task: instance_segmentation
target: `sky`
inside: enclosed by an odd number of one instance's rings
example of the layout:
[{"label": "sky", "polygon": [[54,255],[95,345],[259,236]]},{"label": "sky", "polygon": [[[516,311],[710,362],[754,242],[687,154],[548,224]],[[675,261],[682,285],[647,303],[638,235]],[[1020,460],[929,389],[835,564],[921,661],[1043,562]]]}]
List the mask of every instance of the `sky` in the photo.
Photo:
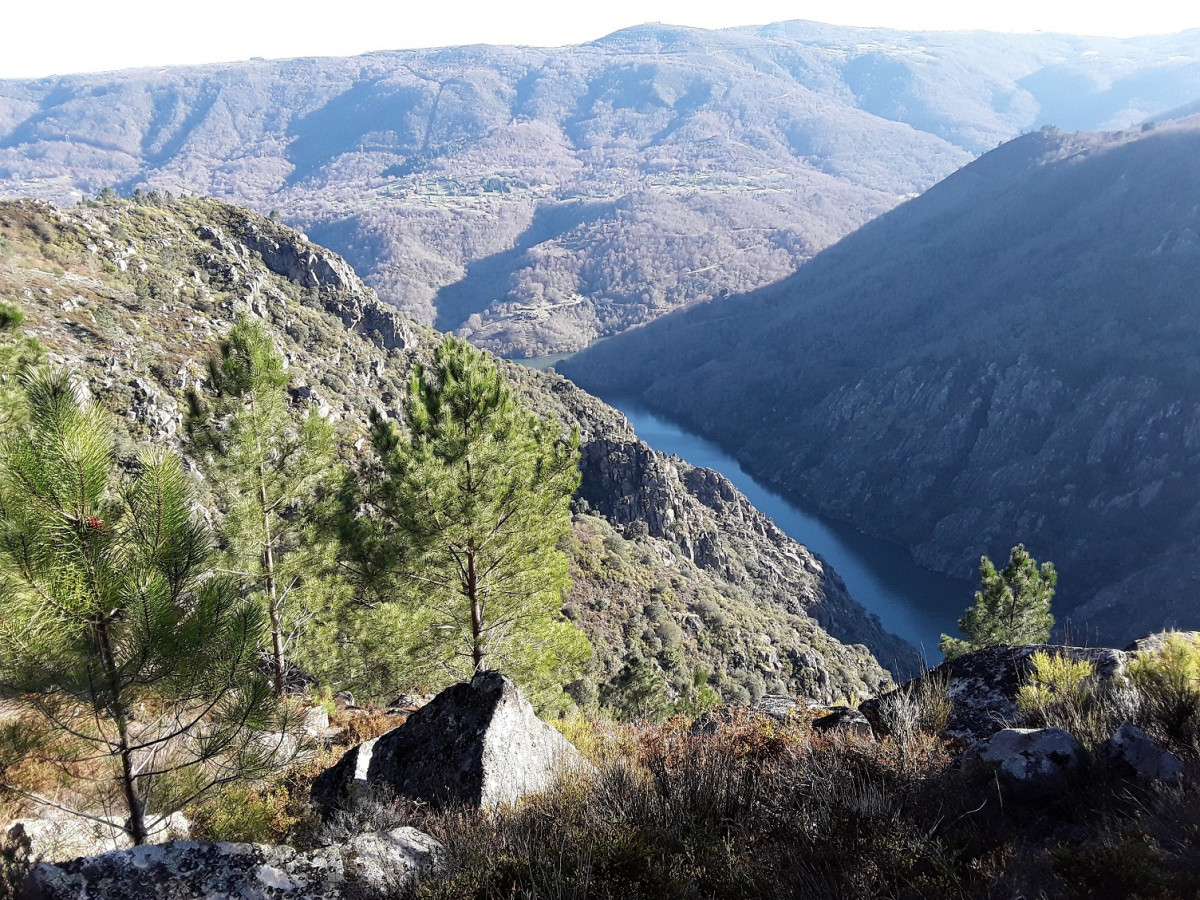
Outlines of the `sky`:
[{"label": "sky", "polygon": [[964,0],[661,0],[379,0],[290,0],[44,0],[6,4],[2,19],[7,38],[0,60],[0,77],[32,77],[133,67],[320,55],[351,55],[370,51],[482,43],[559,46],[593,40],[624,27],[650,22],[717,28],[803,19],[846,25],[883,26],[909,30],[1051,31],[1116,36],[1169,33],[1200,26],[1200,5],[1182,0],[1145,0],[1117,3],[1075,0],[1009,0],[987,3]]}]

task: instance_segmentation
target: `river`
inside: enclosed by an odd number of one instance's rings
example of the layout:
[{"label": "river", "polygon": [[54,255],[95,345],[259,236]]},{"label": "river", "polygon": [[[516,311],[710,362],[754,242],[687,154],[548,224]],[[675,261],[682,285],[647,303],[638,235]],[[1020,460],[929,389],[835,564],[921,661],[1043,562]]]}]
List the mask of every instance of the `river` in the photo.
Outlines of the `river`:
[{"label": "river", "polygon": [[820,518],[765,487],[745,472],[737,461],[712,443],[685,430],[647,409],[639,402],[623,398],[604,397],[605,401],[623,412],[641,439],[658,451],[679,456],[693,465],[715,469],[724,475],[787,534],[828,561],[843,578],[853,598],[879,617],[885,628],[911,642],[931,665],[943,659],[936,646],[942,632],[958,636],[956,622],[973,600],[973,586],[966,581],[946,577],[919,566],[903,547],[862,534],[851,526]]}]

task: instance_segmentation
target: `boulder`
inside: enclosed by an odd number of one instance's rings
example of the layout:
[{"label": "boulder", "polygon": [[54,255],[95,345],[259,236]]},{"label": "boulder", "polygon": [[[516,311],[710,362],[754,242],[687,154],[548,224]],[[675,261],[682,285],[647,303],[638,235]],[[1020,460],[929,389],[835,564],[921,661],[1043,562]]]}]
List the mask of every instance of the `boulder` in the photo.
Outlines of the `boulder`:
[{"label": "boulder", "polygon": [[815,730],[836,733],[851,734],[861,737],[869,738],[873,737],[873,729],[867,718],[858,710],[843,706],[833,707],[829,713],[814,720],[812,724]]},{"label": "boulder", "polygon": [[563,767],[589,768],[577,750],[553,728],[540,719],[512,681],[500,673],[488,671],[476,675],[471,682],[451,686],[409,717],[403,725],[348,751],[338,763],[314,779],[311,795],[327,814],[351,804],[355,798],[381,792],[428,802],[436,806],[464,804],[477,808],[490,808],[548,788]]},{"label": "boulder", "polygon": [[330,720],[328,712],[320,706],[314,706],[305,710],[302,721],[302,728],[309,737],[320,737],[330,728]]},{"label": "boulder", "polygon": [[392,892],[416,879],[441,870],[446,858],[441,844],[433,838],[411,827],[401,827],[389,831],[358,834],[341,847],[346,876],[360,885],[380,892]]},{"label": "boulder", "polygon": [[419,694],[404,693],[398,694],[390,707],[403,712],[411,712],[421,708],[427,705],[433,700],[435,695],[429,694]]},{"label": "boulder", "polygon": [[793,698],[784,695],[766,694],[747,706],[723,705],[704,713],[693,722],[689,729],[692,734],[712,734],[721,726],[731,721],[736,713],[741,712],[752,717],[762,717],[785,723],[790,721],[811,705],[803,705]]},{"label": "boulder", "polygon": [[799,714],[802,707],[798,701],[789,696],[772,694],[765,694],[750,705],[750,709],[755,713],[783,722],[787,722],[793,717]]},{"label": "boulder", "polygon": [[[31,859],[50,862],[94,855],[133,847],[132,842],[118,821],[97,815],[93,818],[86,818],[55,809],[44,809],[38,816],[15,820],[5,828],[6,845],[20,849]],[[147,822],[150,844],[185,839],[190,836],[190,823],[182,813],[178,812]]]},{"label": "boulder", "polygon": [[434,839],[408,827],[388,832],[360,835],[349,843],[303,852],[285,846],[177,841],[112,852],[62,863],[37,865],[27,879],[22,893],[25,900],[214,900],[218,898],[294,898],[306,900],[349,900],[363,896],[363,890],[395,890],[441,868],[444,851]]},{"label": "boulder", "polygon": [[1159,747],[1139,728],[1126,721],[1101,747],[1100,754],[1112,771],[1121,775],[1139,778],[1147,781],[1168,782],[1176,781],[1183,775],[1184,763],[1173,754]]},{"label": "boulder", "polygon": [[1062,728],[1020,729],[1011,728],[999,731],[977,749],[979,759],[997,769],[1002,784],[1020,794],[1032,795],[1048,793],[1063,788],[1071,775],[1078,771],[1084,758],[1084,750],[1076,738]]}]

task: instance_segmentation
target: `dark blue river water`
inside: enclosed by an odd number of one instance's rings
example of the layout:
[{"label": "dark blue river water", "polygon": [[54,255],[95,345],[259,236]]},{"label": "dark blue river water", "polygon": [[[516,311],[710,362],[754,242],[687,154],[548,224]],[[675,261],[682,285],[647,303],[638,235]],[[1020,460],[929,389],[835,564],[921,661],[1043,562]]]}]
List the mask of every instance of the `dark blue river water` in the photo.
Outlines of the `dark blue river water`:
[{"label": "dark blue river water", "polygon": [[825,520],[807,512],[761,484],[745,473],[738,462],[711,442],[690,433],[633,401],[623,398],[604,397],[604,401],[623,411],[641,439],[658,451],[676,455],[696,466],[711,468],[721,472],[787,534],[827,560],[843,578],[853,598],[879,617],[886,629],[912,642],[931,664],[942,660],[936,646],[942,632],[959,636],[956,622],[973,600],[973,586],[966,581],[948,578],[918,566],[905,548],[864,535],[849,525]]}]

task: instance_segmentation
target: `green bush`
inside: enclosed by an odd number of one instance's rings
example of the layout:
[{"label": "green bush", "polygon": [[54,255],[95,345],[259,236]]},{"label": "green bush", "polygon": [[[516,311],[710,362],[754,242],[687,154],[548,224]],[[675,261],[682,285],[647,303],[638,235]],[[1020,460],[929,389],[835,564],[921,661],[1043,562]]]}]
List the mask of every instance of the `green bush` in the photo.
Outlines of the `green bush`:
[{"label": "green bush", "polygon": [[194,837],[208,840],[273,844],[284,843],[301,818],[293,807],[292,797],[283,785],[262,789],[241,785],[235,785],[214,795],[205,803],[192,811]]},{"label": "green bush", "polygon": [[1081,738],[1080,730],[1094,715],[1097,706],[1095,672],[1093,664],[1086,660],[1075,661],[1063,654],[1038,651],[1030,659],[1032,670],[1027,681],[1017,690],[1016,701],[1027,724],[1033,727],[1061,727]]},{"label": "green bush", "polygon": [[1140,694],[1142,709],[1142,723],[1148,732],[1165,739],[1176,749],[1194,756],[1200,751],[1200,640],[1195,636],[1174,633],[1168,635],[1160,648],[1141,652],[1128,668],[1128,675]]}]

